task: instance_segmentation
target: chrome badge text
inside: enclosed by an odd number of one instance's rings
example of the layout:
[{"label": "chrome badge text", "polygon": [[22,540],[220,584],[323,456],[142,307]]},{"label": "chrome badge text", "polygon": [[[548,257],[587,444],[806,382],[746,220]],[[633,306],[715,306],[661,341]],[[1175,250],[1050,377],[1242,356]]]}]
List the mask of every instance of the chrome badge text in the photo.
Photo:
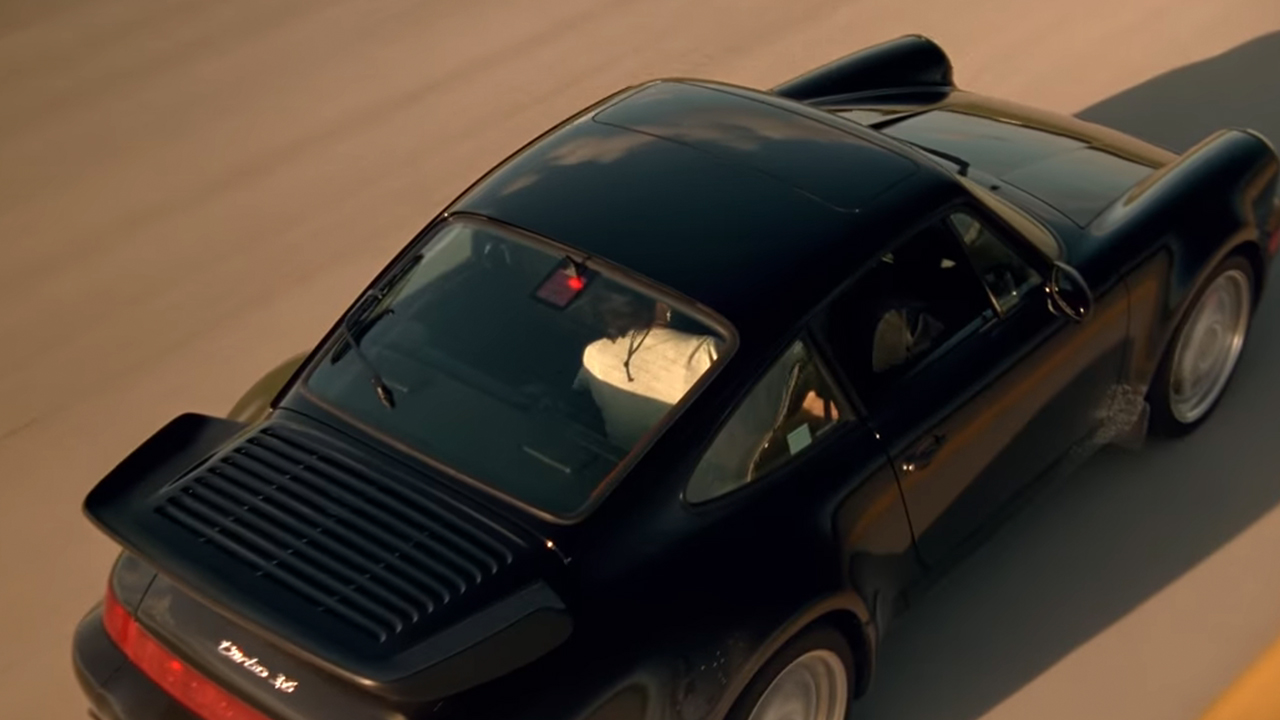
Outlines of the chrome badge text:
[{"label": "chrome badge text", "polygon": [[270,670],[260,663],[257,657],[251,657],[235,644],[227,640],[222,640],[218,646],[218,652],[224,657],[248,671],[269,682],[276,689],[282,692],[291,693],[298,687],[298,681],[289,678],[281,673],[275,673],[274,678]]}]

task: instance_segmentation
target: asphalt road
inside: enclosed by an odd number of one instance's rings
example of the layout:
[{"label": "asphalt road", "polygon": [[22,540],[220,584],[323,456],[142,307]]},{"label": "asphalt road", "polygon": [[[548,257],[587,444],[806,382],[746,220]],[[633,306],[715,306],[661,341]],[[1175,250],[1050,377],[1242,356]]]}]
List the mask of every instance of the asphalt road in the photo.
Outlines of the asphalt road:
[{"label": "asphalt road", "polygon": [[[0,692],[8,718],[81,717],[84,708],[69,671],[69,632],[83,610],[100,595],[113,548],[79,516],[79,499],[117,459],[180,411],[224,412],[256,377],[288,354],[307,347],[395,250],[474,177],[547,126],[624,84],[659,75],[696,75],[764,87],[853,49],[908,32],[928,33],[949,49],[964,87],[1085,116],[1182,149],[1222,125],[1252,125],[1280,140],[1280,1],[1268,0],[1082,0],[1031,3],[1012,0],[556,0],[223,0],[7,0],[0,4],[0,639]],[[959,720],[983,718],[1194,718],[1280,631],[1280,443],[1275,442],[1280,386],[1270,377],[1280,362],[1280,293],[1272,293],[1257,318],[1256,333],[1219,415],[1194,438],[1136,453],[1105,453],[1046,492],[944,583],[922,599],[887,641],[876,689],[854,716]]]}]

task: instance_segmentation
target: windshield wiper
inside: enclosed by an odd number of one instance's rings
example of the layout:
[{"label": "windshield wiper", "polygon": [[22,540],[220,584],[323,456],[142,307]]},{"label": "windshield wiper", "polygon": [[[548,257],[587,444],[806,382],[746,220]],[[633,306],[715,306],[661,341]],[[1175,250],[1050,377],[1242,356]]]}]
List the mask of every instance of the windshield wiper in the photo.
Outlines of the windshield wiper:
[{"label": "windshield wiper", "polygon": [[930,154],[957,165],[959,176],[967,176],[968,170],[970,166],[969,162],[953,154],[942,151],[900,138],[894,138],[902,142],[912,146],[925,153]]},{"label": "windshield wiper", "polygon": [[368,372],[376,394],[381,403],[389,409],[395,409],[396,403],[394,394],[390,387],[385,381],[375,365],[361,349],[359,340],[349,325],[350,317],[346,317],[340,321],[339,328],[349,345],[353,354],[365,368]]},{"label": "windshield wiper", "polygon": [[[356,304],[356,311],[341,320],[340,329],[353,353],[368,372],[378,398],[389,409],[394,409],[396,404],[395,395],[374,364],[362,350],[360,346],[360,339],[375,324],[395,312],[389,307],[369,317],[369,311],[361,312],[358,309],[372,298],[374,307],[394,291],[399,285],[423,259],[424,255],[418,254],[406,262],[384,281],[379,289],[368,291]],[[336,362],[341,358],[343,353],[341,348],[336,348],[331,355],[331,362]],[[350,324],[354,318],[358,326],[353,330]]]}]

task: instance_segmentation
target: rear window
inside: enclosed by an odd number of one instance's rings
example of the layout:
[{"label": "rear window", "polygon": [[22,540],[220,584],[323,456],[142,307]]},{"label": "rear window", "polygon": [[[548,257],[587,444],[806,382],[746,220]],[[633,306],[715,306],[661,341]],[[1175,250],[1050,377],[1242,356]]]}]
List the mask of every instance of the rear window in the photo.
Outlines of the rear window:
[{"label": "rear window", "polygon": [[498,225],[471,218],[455,218],[443,224],[393,272],[386,282],[348,315],[333,343],[310,371],[305,385],[313,397],[362,425],[471,480],[537,510],[563,518],[581,513],[617,473],[630,452],[653,439],[668,416],[711,369],[722,363],[728,338],[708,321],[677,309],[675,302],[610,269]]}]

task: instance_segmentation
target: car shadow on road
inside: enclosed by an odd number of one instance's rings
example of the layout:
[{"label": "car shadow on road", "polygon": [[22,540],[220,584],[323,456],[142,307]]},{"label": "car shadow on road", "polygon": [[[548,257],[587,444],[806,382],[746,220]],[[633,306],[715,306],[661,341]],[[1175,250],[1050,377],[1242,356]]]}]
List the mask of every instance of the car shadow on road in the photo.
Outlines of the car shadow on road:
[{"label": "car shadow on road", "polygon": [[[1255,318],[1254,331],[1230,389],[1212,419],[1192,436],[1178,442],[1151,444],[1140,453],[1105,450],[1071,475],[1051,483],[983,547],[917,602],[885,639],[871,694],[854,705],[852,717],[903,720],[976,720],[1080,646],[1150,598],[1280,504],[1280,443],[1274,441],[1280,390],[1272,369],[1280,365],[1280,289],[1272,288]],[[1280,142],[1280,94],[1274,93],[1276,68],[1280,68],[1280,32],[1259,38],[1216,57],[1171,71],[1086,109],[1078,115],[1181,152],[1222,127],[1251,127]]]},{"label": "car shadow on road", "polygon": [[1082,119],[1109,126],[1181,153],[1213,132],[1224,127],[1245,127],[1260,131],[1275,143],[1280,143],[1280,94],[1275,91],[1280,65],[1280,32],[1262,36],[1220,55],[1168,72],[1110,98],[1095,104],[1077,114]]}]

